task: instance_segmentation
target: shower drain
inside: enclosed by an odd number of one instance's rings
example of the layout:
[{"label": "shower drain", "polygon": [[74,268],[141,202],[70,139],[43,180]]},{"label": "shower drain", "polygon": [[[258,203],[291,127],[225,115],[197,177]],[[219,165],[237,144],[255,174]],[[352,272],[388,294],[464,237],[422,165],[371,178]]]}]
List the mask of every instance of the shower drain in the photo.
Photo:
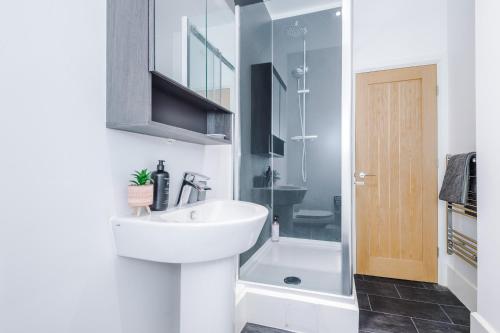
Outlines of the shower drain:
[{"label": "shower drain", "polygon": [[284,281],[286,284],[299,285],[301,283],[301,279],[297,277],[293,276],[289,276],[284,279]]}]

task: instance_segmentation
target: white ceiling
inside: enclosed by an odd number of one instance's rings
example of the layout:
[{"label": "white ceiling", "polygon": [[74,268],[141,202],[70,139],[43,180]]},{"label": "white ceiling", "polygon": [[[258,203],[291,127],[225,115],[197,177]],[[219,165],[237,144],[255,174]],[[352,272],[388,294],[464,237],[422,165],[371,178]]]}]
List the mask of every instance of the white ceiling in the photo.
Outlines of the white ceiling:
[{"label": "white ceiling", "polygon": [[265,4],[272,19],[275,20],[309,13],[334,8],[341,7],[343,1],[339,0],[270,0],[265,2]]}]

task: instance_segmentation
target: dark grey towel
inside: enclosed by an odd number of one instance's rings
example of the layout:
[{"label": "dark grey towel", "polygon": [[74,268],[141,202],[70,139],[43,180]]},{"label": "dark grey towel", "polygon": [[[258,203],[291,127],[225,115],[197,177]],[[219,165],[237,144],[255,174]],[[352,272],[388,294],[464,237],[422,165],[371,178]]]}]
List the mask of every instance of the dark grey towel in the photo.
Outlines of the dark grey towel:
[{"label": "dark grey towel", "polygon": [[471,164],[476,155],[475,151],[470,153],[455,155],[449,158],[443,184],[439,195],[439,199],[447,202],[466,205],[468,199],[469,189],[475,185],[470,183],[471,168],[475,171],[471,165]]}]

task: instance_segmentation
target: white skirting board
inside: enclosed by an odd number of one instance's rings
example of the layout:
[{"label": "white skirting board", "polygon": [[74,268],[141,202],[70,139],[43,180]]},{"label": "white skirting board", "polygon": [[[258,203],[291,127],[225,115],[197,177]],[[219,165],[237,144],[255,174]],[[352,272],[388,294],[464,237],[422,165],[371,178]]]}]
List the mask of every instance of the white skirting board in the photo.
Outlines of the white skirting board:
[{"label": "white skirting board", "polygon": [[284,288],[273,288],[261,287],[243,282],[238,282],[236,312],[236,323],[235,332],[239,333],[247,322],[289,331],[303,333],[330,333],[334,332],[351,333],[358,333],[359,311],[356,298],[339,296],[319,297],[305,293],[290,292]]},{"label": "white skirting board", "polygon": [[245,287],[237,282],[236,289],[236,293],[235,316],[235,333],[240,333],[248,321],[247,316],[246,295]]},{"label": "white skirting board", "polygon": [[471,312],[477,311],[477,287],[470,282],[462,275],[458,272],[452,267],[448,265],[447,274],[447,280],[448,287],[459,299]]},{"label": "white skirting board", "polygon": [[473,312],[472,314],[471,312],[471,333],[500,333],[490,326],[488,322],[481,316],[477,312]]}]

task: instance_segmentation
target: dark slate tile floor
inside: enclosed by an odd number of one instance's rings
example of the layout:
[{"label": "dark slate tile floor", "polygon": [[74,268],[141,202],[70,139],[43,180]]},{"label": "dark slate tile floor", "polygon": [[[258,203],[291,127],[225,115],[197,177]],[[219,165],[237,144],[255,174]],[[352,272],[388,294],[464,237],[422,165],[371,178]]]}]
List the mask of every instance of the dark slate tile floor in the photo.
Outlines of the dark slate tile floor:
[{"label": "dark slate tile floor", "polygon": [[[359,328],[359,333],[470,333],[469,311],[447,288],[436,284],[359,275],[355,275],[355,280],[359,309],[360,309]],[[290,332],[248,323],[241,333],[290,333]]]},{"label": "dark slate tile floor", "polygon": [[447,288],[436,284],[359,275],[355,275],[355,281],[360,312],[360,332],[367,333],[470,333],[469,311]]}]

